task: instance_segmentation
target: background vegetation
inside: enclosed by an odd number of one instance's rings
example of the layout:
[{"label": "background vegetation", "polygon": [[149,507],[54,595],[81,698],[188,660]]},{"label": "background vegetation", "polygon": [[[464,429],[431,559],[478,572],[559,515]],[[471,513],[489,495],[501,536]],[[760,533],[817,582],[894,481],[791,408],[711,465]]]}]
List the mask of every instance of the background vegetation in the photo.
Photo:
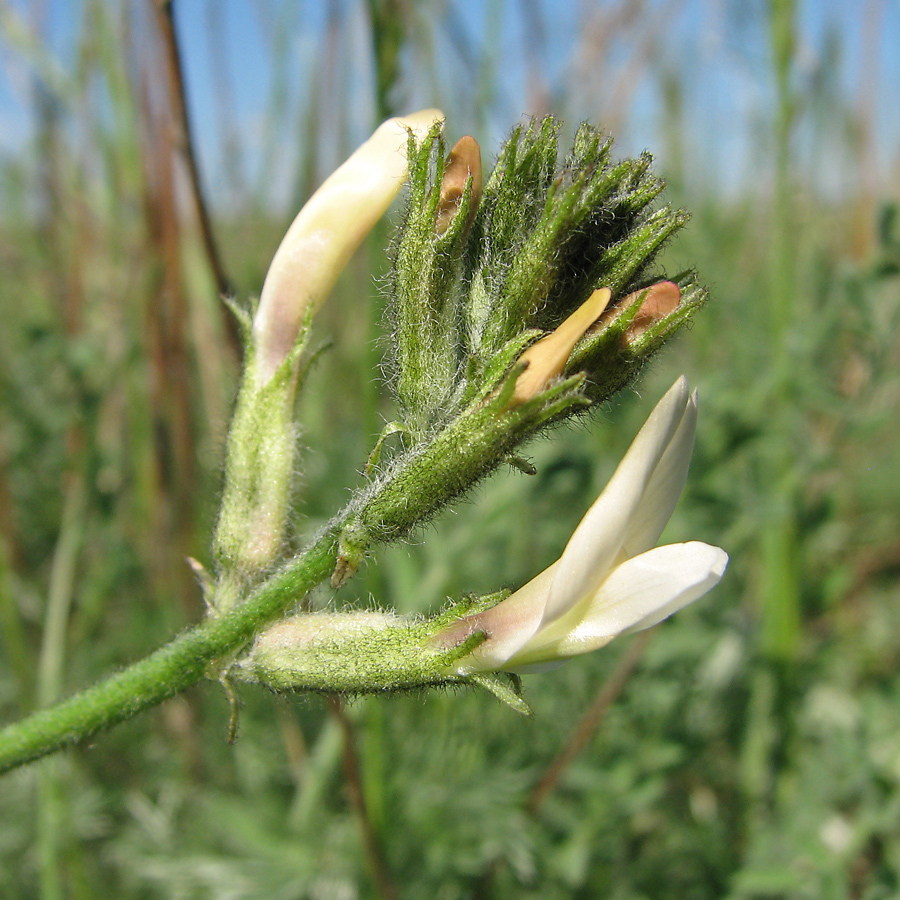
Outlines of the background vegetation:
[{"label": "background vegetation", "polygon": [[[521,113],[593,119],[621,138],[619,152],[649,148],[694,222],[666,255],[670,271],[696,265],[715,300],[632,393],[594,421],[533,446],[537,477],[505,472],[412,544],[382,552],[337,600],[424,611],[459,593],[519,585],[554,559],[660,392],[683,370],[701,389],[700,434],[689,487],[667,535],[722,544],[734,561],[713,595],[654,631],[525,681],[537,717],[526,722],[480,693],[371,698],[342,709],[319,698],[282,699],[245,689],[239,743],[226,746],[228,707],[217,686],[199,687],[78,750],[0,779],[0,894],[5,898],[436,898],[894,898],[900,896],[900,461],[895,431],[900,398],[900,239],[897,149],[884,134],[884,40],[898,24],[893,6],[876,1],[855,5],[862,45],[850,48],[848,31],[809,28],[809,7],[792,3],[605,2],[591,5],[449,0],[250,4],[268,76],[244,81],[244,47],[216,3],[178,5],[174,21],[156,2],[51,4],[0,2],[0,45],[32,127],[0,160],[0,716],[9,721],[145,654],[203,613],[185,555],[206,558],[239,351],[218,292],[256,293],[282,230],[301,201],[381,116],[431,104],[446,110],[451,139],[471,131],[490,153]],[[331,340],[302,397],[306,427],[298,534],[309,533],[342,503],[390,409],[378,379],[383,232],[358,255],[320,318],[320,340]],[[192,73],[207,85],[190,107]],[[198,151],[199,181],[191,175],[190,148]]]}]

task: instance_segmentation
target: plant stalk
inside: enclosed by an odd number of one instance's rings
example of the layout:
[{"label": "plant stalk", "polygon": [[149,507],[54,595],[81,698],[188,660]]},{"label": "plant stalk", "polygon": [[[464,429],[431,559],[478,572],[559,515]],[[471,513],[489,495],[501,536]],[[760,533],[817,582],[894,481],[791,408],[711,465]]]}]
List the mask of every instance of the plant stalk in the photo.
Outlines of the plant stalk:
[{"label": "plant stalk", "polygon": [[61,749],[82,742],[98,732],[121,722],[173,696],[203,678],[211,662],[240,647],[261,624],[277,616],[330,574],[335,564],[337,527],[322,534],[294,563],[277,573],[259,587],[242,605],[219,617],[212,618],[179,636],[149,656],[92,687],[50,708],[37,713],[0,731],[0,774]]},{"label": "plant stalk", "polygon": [[511,447],[528,416],[528,403],[515,414],[503,414],[505,399],[500,395],[462,414],[430,443],[407,457],[342,512],[308,548],[251,592],[242,602],[186,632],[141,661],[53,707],[39,712],[0,731],[0,773],[77,743],[171,697],[209,675],[210,664],[240,648],[263,626],[299,602],[308,592],[335,571],[342,533],[349,529],[362,537],[360,553],[351,570],[362,561],[369,544],[387,542],[401,537],[491,470]]}]

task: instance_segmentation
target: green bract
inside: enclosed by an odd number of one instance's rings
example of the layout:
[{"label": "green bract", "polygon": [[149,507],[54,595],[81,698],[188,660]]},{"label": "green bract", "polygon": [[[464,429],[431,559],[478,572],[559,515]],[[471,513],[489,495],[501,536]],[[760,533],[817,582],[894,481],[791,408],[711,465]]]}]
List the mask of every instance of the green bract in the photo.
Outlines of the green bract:
[{"label": "green bract", "polygon": [[[549,117],[512,131],[479,198],[470,176],[453,220],[445,231],[436,228],[445,163],[445,144],[439,124],[419,143],[409,137],[410,181],[407,211],[393,248],[389,293],[392,331],[391,382],[413,442],[424,439],[497,382],[497,357],[507,362],[509,347],[528,343],[537,332],[553,330],[598,288],[610,288],[614,303],[659,279],[653,261],[662,244],[688,221],[685,212],[652,205],[665,185],[650,173],[651,156],[612,162],[611,141],[587,123],[578,129],[572,149],[560,160],[558,122]],[[640,365],[706,298],[690,275],[680,279],[682,305],[634,343],[621,340],[630,321],[628,313],[586,335],[574,352],[567,373],[583,371],[587,377],[581,393],[592,403],[606,399],[632,377]]]}]

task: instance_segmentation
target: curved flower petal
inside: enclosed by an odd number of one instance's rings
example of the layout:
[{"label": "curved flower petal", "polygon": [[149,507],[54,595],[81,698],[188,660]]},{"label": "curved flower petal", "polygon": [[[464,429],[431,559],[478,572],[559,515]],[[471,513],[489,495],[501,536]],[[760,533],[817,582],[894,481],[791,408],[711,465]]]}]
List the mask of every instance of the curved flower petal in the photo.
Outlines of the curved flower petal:
[{"label": "curved flower petal", "polygon": [[[728,562],[728,556],[722,549],[700,542],[689,542],[658,547],[624,562],[613,571],[591,600],[589,611],[577,625],[553,645],[553,656],[562,657],[584,653],[602,646],[618,635],[638,631],[653,626],[706,593],[720,581]],[[526,646],[523,656],[529,654]]]},{"label": "curved flower petal", "polygon": [[663,397],[635,439],[603,493],[578,525],[559,560],[516,592],[492,608],[455,622],[438,636],[442,645],[457,646],[475,632],[487,633],[487,640],[455,665],[454,674],[464,675],[487,670],[530,671],[603,646],[616,636],[650,627],[707,592],[722,578],[729,559],[722,549],[698,541],[649,549],[660,535],[674,508],[686,480],[697,417],[697,398],[681,377]]},{"label": "curved flower petal", "polygon": [[254,342],[259,356],[256,377],[261,384],[268,380],[292,348],[309,306],[317,307],[324,300],[347,261],[394,199],[407,177],[406,141],[408,127],[421,138],[442,115],[439,110],[429,109],[405,117],[387,120],[318,189],[297,215],[276,252],[264,283],[253,327]]},{"label": "curved flower petal", "polygon": [[686,483],[693,446],[697,420],[697,395],[695,390],[688,399],[684,414],[653,473],[627,526],[621,552],[621,557],[630,558],[645,552],[656,545],[677,504]]},{"label": "curved flower petal", "polygon": [[536,633],[540,625],[547,594],[552,580],[556,562],[517,591],[495,606],[483,612],[467,617],[442,635],[442,641],[448,645],[457,644],[476,632],[483,631],[489,635],[487,640],[464,658],[456,673],[465,674],[502,668]]},{"label": "curved flower petal", "polygon": [[[671,513],[678,496],[673,489],[686,478],[696,419],[696,406],[689,392],[686,380],[682,375],[662,398],[638,434],[601,495],[590,508],[574,532],[559,561],[544,613],[544,624],[550,623],[564,615],[580,600],[594,592],[606,577],[611,567],[623,558],[623,546],[641,544],[659,527],[660,533]],[[635,520],[636,513],[643,513]]]},{"label": "curved flower petal", "polygon": [[575,346],[587,330],[598,318],[611,301],[611,291],[607,288],[600,288],[592,293],[589,298],[552,332],[538,341],[523,352],[519,359],[519,363],[527,363],[527,367],[516,381],[513,403],[523,403],[545,389],[553,379],[561,375]]}]

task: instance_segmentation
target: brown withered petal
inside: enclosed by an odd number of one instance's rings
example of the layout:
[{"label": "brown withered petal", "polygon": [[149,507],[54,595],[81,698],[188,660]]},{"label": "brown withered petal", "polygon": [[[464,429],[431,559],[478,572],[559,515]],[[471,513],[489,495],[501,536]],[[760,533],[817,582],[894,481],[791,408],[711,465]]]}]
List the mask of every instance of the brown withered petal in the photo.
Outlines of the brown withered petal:
[{"label": "brown withered petal", "polygon": [[440,189],[440,200],[437,212],[435,230],[438,235],[444,234],[458,211],[464,193],[467,180],[471,176],[472,180],[470,209],[466,229],[470,227],[479,203],[482,191],[483,181],[480,146],[473,137],[466,135],[458,140],[448,156]]},{"label": "brown withered petal", "polygon": [[607,326],[646,293],[645,297],[636,315],[622,336],[623,343],[627,345],[636,339],[651,327],[677,309],[681,299],[681,291],[678,285],[670,281],[661,281],[646,288],[631,293],[622,298],[614,308],[608,310],[600,319],[601,326]]}]

